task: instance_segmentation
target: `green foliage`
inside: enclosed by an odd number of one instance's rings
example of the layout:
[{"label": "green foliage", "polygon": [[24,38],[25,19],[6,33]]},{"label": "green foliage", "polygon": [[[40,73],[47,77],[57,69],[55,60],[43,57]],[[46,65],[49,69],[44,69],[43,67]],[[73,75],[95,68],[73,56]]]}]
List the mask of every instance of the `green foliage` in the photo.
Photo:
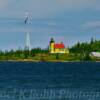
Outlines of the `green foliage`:
[{"label": "green foliage", "polygon": [[49,48],[43,49],[42,49],[38,47],[39,48],[34,48],[30,50],[26,49],[26,47],[23,51],[21,48],[17,50],[9,50],[11,51],[6,50],[4,51],[0,50],[0,60],[17,60],[30,59],[34,60],[49,61],[54,61],[58,60],[65,61],[90,61],[95,59],[91,59],[90,55],[89,57],[90,52],[100,52],[100,40],[96,41],[98,40],[94,40],[93,37],[89,43],[86,42],[82,43],[79,42],[75,45],[73,47],[69,48],[70,53],[68,54],[50,54],[49,52]]},{"label": "green foliage", "polygon": [[70,47],[70,52],[71,52],[77,55],[78,53],[80,56],[80,60],[87,60],[88,61],[92,59],[89,57],[89,53],[92,52],[100,52],[100,40],[96,41],[98,40],[94,40],[93,37],[89,43],[85,42],[86,43],[79,43],[79,42],[71,48]]},{"label": "green foliage", "polygon": [[56,56],[56,60],[59,60],[59,53],[57,53]]},{"label": "green foliage", "polygon": [[25,48],[24,50],[19,49],[14,51],[15,50],[9,50],[11,51],[6,50],[4,51],[0,50],[0,60],[11,60],[22,59],[26,59],[34,57],[38,54],[42,54],[43,53],[48,54],[49,52],[49,50],[47,49],[36,48],[29,50]]}]

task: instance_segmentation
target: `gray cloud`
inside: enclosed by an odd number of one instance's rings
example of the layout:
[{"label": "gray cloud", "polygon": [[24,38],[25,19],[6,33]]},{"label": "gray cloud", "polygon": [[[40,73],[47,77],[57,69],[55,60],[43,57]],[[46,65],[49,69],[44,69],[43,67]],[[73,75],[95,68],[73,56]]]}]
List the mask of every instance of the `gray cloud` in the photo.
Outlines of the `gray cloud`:
[{"label": "gray cloud", "polygon": [[94,21],[90,22],[86,22],[83,26],[83,28],[88,29],[95,29],[100,28],[100,21]]},{"label": "gray cloud", "polygon": [[100,3],[100,1],[96,0],[58,0],[61,5],[62,3],[63,7],[64,5],[70,8],[83,8],[88,7],[86,8],[91,7],[95,7],[99,4],[97,3]]},{"label": "gray cloud", "polygon": [[12,0],[0,0],[0,10],[4,9],[4,8],[10,4]]},{"label": "gray cloud", "polygon": [[[99,6],[100,2],[100,1],[96,0],[0,0],[0,10],[1,8],[5,8],[6,9],[3,11],[4,16],[5,15],[9,15],[8,16],[12,15],[16,15],[16,16],[18,15],[23,16],[24,12],[28,10],[30,12],[36,17],[41,16],[41,17],[48,16],[55,14],[57,14],[65,10],[65,11],[68,10],[74,10],[76,9],[77,10],[90,8],[88,9],[96,9],[100,8]],[[5,11],[6,11],[6,14],[4,12]]]}]

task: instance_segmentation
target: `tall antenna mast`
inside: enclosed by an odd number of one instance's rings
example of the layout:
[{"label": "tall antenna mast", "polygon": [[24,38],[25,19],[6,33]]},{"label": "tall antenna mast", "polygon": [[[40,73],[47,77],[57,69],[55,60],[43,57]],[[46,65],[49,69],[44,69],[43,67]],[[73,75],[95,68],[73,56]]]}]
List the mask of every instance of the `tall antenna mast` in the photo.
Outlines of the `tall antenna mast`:
[{"label": "tall antenna mast", "polygon": [[31,47],[30,38],[30,33],[26,33],[26,47],[29,51]]},{"label": "tall antenna mast", "polygon": [[[26,49],[30,50],[31,48],[30,35],[30,33],[28,32],[26,32],[26,47],[25,45]],[[28,25],[29,24],[30,16],[29,18],[29,13],[28,12],[24,13],[26,14],[24,23],[26,24],[24,25]]]}]

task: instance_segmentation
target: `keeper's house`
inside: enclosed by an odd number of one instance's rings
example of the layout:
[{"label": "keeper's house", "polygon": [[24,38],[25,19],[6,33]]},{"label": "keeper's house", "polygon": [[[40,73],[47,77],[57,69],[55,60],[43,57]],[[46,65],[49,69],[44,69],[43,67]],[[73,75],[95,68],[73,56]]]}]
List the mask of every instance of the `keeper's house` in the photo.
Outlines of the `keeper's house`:
[{"label": "keeper's house", "polygon": [[59,43],[55,43],[54,39],[52,37],[51,39],[50,44],[49,48],[50,46],[50,53],[69,53],[69,51],[66,47],[65,49],[65,45],[62,43],[64,42]]}]

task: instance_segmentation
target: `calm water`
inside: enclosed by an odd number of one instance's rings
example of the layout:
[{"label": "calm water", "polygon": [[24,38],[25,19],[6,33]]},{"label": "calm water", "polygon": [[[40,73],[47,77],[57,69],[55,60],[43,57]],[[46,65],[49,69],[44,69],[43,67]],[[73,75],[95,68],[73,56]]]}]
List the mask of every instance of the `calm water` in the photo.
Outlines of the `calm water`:
[{"label": "calm water", "polygon": [[[100,63],[89,62],[73,63],[75,62],[67,63],[46,63],[42,62],[38,63],[28,62],[1,62],[0,65],[0,100],[99,100],[100,96]],[[29,91],[29,94],[31,91],[35,91],[39,96],[42,93],[46,92],[49,93],[49,96],[46,97],[48,98],[43,98],[43,96],[40,97],[42,98],[36,98],[31,95],[30,98],[28,96],[20,98],[20,91],[22,92]],[[71,94],[72,93],[75,92],[77,96],[81,95],[78,93],[82,92],[83,93],[81,97],[73,97],[73,95],[65,97],[68,93],[69,90]],[[55,96],[50,96],[51,92],[49,91],[51,91],[57,95]],[[15,91],[17,91],[18,95],[16,97]],[[86,96],[85,92],[86,93],[91,96]],[[11,97],[12,94],[15,97]],[[3,95],[2,97],[2,93],[4,93]],[[7,95],[10,94],[10,96]],[[93,94],[90,93],[92,92]],[[26,93],[25,95],[27,95]],[[60,97],[59,95],[60,93]],[[85,96],[83,96],[84,94]]]}]

